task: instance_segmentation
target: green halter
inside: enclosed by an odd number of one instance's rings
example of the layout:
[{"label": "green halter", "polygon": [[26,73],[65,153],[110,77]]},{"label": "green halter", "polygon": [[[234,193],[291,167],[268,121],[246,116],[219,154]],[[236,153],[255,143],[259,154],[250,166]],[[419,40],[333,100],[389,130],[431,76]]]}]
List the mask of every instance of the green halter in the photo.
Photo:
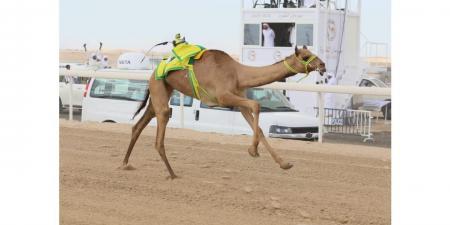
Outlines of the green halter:
[{"label": "green halter", "polygon": [[[297,81],[298,82],[302,80],[308,76],[309,74],[308,67],[310,64],[317,56],[313,55],[310,56],[307,61],[302,60],[300,59],[295,55],[294,55],[297,60],[298,61],[305,66],[305,71],[306,75],[304,77]],[[286,58],[283,62],[286,68],[291,72],[295,74],[300,73],[300,71],[297,71],[291,66],[287,63]]]}]

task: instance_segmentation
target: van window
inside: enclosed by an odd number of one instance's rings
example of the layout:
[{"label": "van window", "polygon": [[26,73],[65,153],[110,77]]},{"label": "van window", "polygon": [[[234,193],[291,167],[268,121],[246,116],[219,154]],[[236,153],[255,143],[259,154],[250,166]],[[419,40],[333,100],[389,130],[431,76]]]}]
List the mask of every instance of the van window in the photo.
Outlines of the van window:
[{"label": "van window", "polygon": [[[170,105],[179,106],[180,104],[180,92],[174,90],[170,101]],[[185,95],[184,98],[184,106],[191,107],[193,103],[193,98]]]},{"label": "van window", "polygon": [[120,100],[139,101],[144,101],[145,95],[148,88],[147,81],[135,80],[110,79],[95,79],[92,85],[90,92],[90,97],[97,98],[116,99]]},{"label": "van window", "polygon": [[252,88],[247,90],[247,98],[258,101],[260,103],[261,111],[262,112],[290,112],[297,111],[280,91],[276,90],[256,88]]},{"label": "van window", "polygon": [[314,32],[313,33],[314,29],[313,24],[297,24],[296,33],[297,35],[296,42],[298,46],[306,45],[307,46],[313,46]]},{"label": "van window", "polygon": [[388,87],[385,83],[377,79],[372,79],[371,81],[376,85],[374,86],[381,87]]},{"label": "van window", "polygon": [[78,84],[85,84],[89,83],[90,78],[88,77],[78,77]]},{"label": "van window", "polygon": [[87,84],[90,78],[86,77],[69,76],[64,76],[60,75],[59,78],[59,82],[67,82],[72,81],[74,85],[75,84]]},{"label": "van window", "polygon": [[376,85],[372,82],[366,79],[363,79],[359,86],[362,87],[372,87]]}]

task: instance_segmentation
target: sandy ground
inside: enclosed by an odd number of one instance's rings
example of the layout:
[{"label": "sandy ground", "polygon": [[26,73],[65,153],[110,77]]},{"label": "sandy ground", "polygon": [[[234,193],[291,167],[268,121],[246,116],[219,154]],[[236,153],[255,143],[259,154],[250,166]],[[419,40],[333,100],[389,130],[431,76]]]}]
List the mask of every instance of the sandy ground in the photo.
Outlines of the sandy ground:
[{"label": "sandy ground", "polygon": [[293,163],[294,167],[287,171],[281,170],[273,161],[263,147],[260,147],[261,158],[253,158],[248,155],[247,148],[252,139],[248,136],[235,136],[198,132],[181,129],[167,129],[166,148],[169,160],[180,179],[166,180],[168,173],[158,154],[153,148],[155,127],[147,127],[137,143],[130,161],[136,170],[118,170],[130,138],[130,125],[116,124],[83,123],[60,120],[60,216],[61,224],[174,224],[260,224],[306,225],[319,224],[353,224],[358,225],[381,224],[390,224],[390,162],[390,149],[356,145],[307,142],[291,140],[269,139],[270,143],[278,150],[282,157]]}]

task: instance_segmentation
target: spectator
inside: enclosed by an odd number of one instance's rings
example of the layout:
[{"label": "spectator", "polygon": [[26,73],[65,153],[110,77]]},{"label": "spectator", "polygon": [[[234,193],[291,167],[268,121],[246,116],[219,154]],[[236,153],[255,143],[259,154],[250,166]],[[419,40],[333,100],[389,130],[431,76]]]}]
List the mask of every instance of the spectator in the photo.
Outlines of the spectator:
[{"label": "spectator", "polygon": [[263,23],[262,27],[263,41],[263,46],[266,47],[274,47],[275,32],[273,31],[267,23]]}]

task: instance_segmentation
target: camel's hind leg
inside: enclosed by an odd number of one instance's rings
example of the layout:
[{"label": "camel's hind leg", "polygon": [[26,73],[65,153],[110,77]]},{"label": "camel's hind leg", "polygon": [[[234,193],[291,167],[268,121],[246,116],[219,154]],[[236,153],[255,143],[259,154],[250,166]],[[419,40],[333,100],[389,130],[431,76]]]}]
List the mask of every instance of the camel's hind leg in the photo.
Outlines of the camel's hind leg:
[{"label": "camel's hind leg", "polygon": [[173,179],[177,177],[173,171],[168,161],[165,151],[164,140],[166,127],[169,120],[169,116],[170,110],[168,104],[169,99],[173,89],[162,81],[158,80],[155,80],[150,83],[151,85],[150,91],[153,107],[154,108],[157,120],[157,134],[156,138],[155,147],[165,164],[170,174],[170,178]]},{"label": "camel's hind leg", "polygon": [[[290,169],[293,165],[289,163],[283,161],[282,159],[269,144],[265,138],[265,137],[261,129],[258,126],[258,131],[260,139],[263,143],[266,148],[277,163],[279,163],[280,167],[284,169]],[[250,111],[247,109],[243,107],[240,107],[240,110],[243,116],[249,124],[251,126],[255,125],[253,123],[253,121],[254,119]]]},{"label": "camel's hind leg", "polygon": [[123,163],[121,167],[123,169],[128,169],[132,168],[132,167],[128,165],[129,158],[131,154],[135,144],[141,133],[144,128],[146,127],[153,117],[155,117],[155,113],[153,109],[153,107],[150,100],[146,110],[144,114],[132,128],[132,135],[127,152],[123,161]]}]

